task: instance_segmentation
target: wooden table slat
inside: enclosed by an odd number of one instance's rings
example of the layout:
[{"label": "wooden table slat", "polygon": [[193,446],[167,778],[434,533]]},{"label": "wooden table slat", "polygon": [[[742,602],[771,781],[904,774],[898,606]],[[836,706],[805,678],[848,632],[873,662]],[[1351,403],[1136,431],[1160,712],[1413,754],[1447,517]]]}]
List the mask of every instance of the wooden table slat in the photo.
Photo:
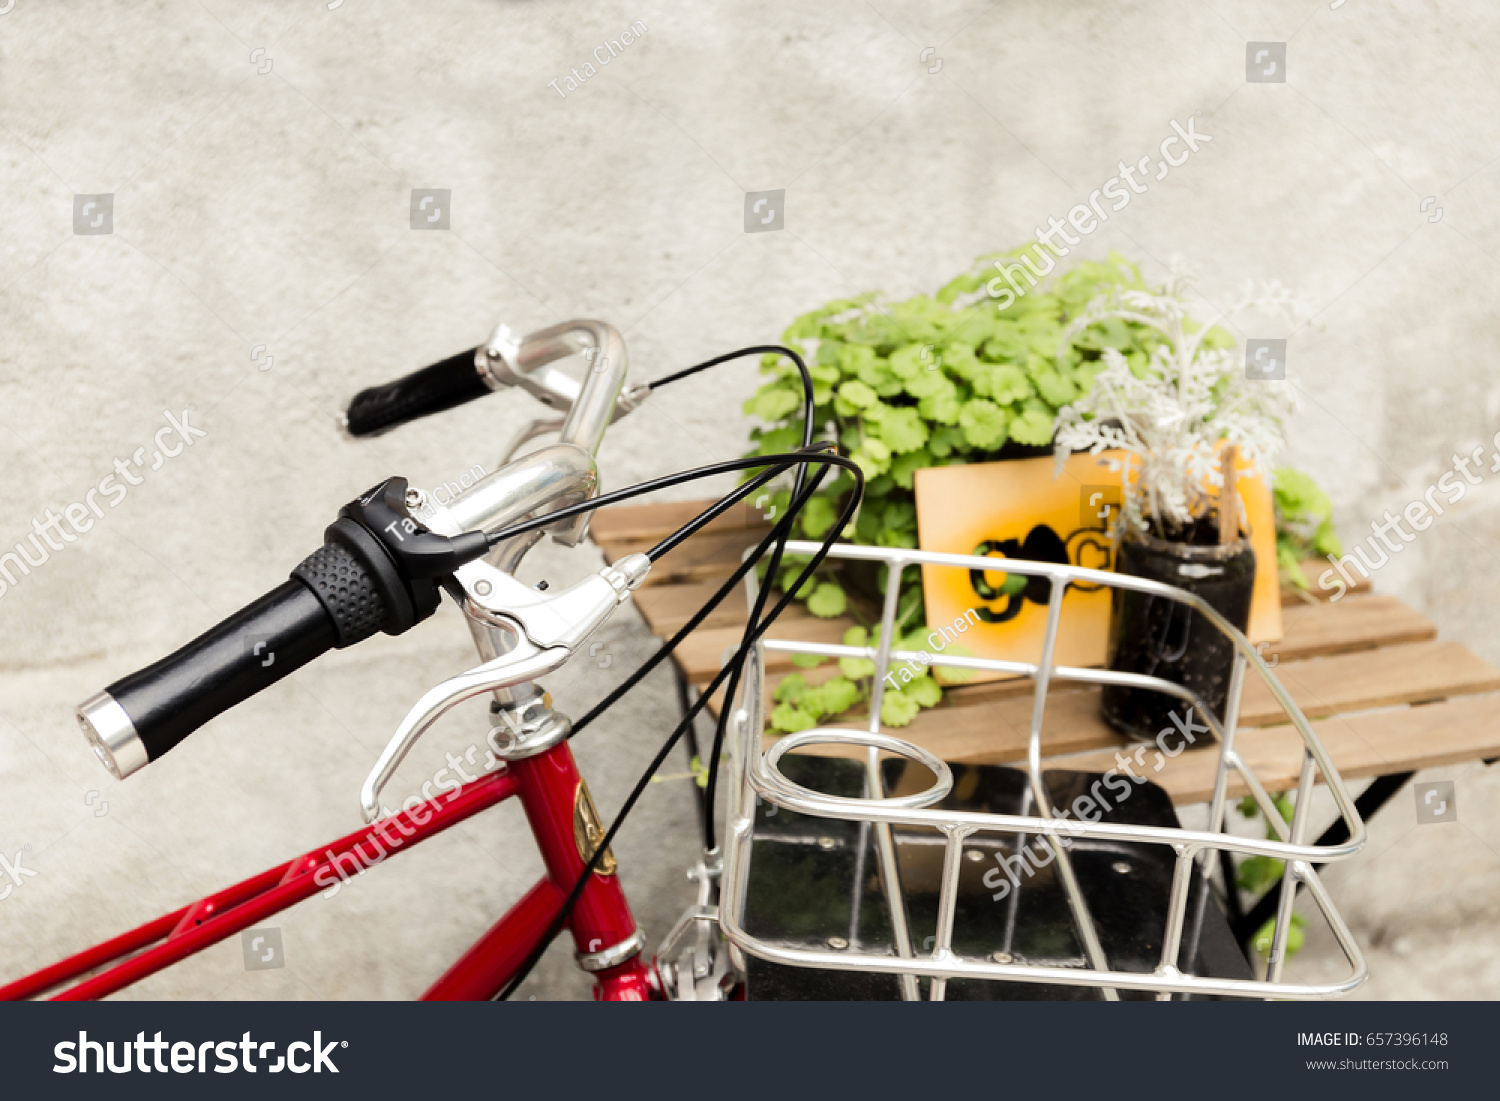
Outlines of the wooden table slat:
[{"label": "wooden table slat", "polygon": [[[1372,650],[1382,647],[1433,640],[1437,630],[1430,620],[1390,596],[1368,595],[1315,605],[1302,605],[1285,613],[1283,639],[1266,645],[1262,653],[1266,660],[1280,662]],[[735,645],[744,630],[743,597],[728,597],[720,608],[718,626],[704,625],[678,647],[677,659],[690,683],[704,683],[717,673],[724,650]],[[795,617],[780,621],[770,629],[767,637],[837,643],[853,619],[818,620],[799,610]],[[683,601],[686,613],[660,625],[644,603],[640,607],[657,634],[671,635],[697,606]],[[780,674],[792,669],[790,654],[767,653],[767,674]],[[992,685],[956,689],[960,692],[993,698],[1017,694],[1012,690]],[[731,620],[724,608],[734,600],[742,614]],[[643,589],[637,599],[658,600]],[[673,592],[686,586],[671,586]]]},{"label": "wooden table slat", "polygon": [[[1442,642],[1393,647],[1373,652],[1384,657],[1379,670],[1366,677],[1349,659],[1370,654],[1321,659],[1329,664],[1307,678],[1286,676],[1286,672],[1315,663],[1289,663],[1278,670],[1294,699],[1309,717],[1446,698],[1455,699],[1500,691],[1500,673],[1455,642]],[[946,760],[995,763],[1019,760],[1026,755],[1032,707],[1029,689],[1026,696],[980,702],[961,702],[923,711],[907,726],[889,731],[931,751]],[[1091,687],[1050,693],[1044,717],[1042,747],[1047,756],[1096,752],[1108,757],[1126,742],[1099,718],[1099,689]],[[1247,685],[1240,721],[1245,737],[1260,738],[1261,731],[1247,728],[1281,729],[1281,735],[1296,740],[1295,730],[1259,680]],[[1395,761],[1421,760],[1415,743],[1403,751],[1387,733],[1382,740]],[[1331,722],[1364,724],[1368,716],[1342,714]],[[835,719],[836,724],[857,724],[858,715]],[[1337,708],[1328,705],[1334,697],[1349,702]],[[1314,692],[1305,687],[1310,681],[1318,686]]]},{"label": "wooden table slat", "polygon": [[1341,601],[1287,606],[1283,611],[1283,637],[1266,645],[1262,655],[1269,661],[1274,657],[1282,661],[1370,649],[1384,646],[1431,640],[1437,636],[1436,626],[1428,619],[1393,596],[1378,594],[1345,597]]},{"label": "wooden table slat", "polygon": [[[1371,593],[1363,581],[1337,602],[1315,585],[1327,562],[1315,559],[1302,565],[1315,587],[1309,592],[1283,591],[1284,638],[1261,649],[1277,676],[1310,719],[1346,780],[1500,756],[1500,724],[1492,719],[1500,700],[1500,672],[1455,641],[1438,641],[1431,621],[1392,596]],[[953,762],[1013,764],[1025,757],[1032,704],[1029,678],[952,688],[939,708],[924,711],[907,727],[891,730]],[[741,504],[660,561],[634,600],[654,633],[665,638],[680,629],[769,527],[759,511]],[[1127,744],[1098,718],[1099,688],[1059,681],[1048,700],[1042,740],[1047,766],[1105,772]],[[1258,776],[1273,791],[1295,786],[1301,762],[1300,740],[1264,684],[1252,676],[1243,695],[1238,746]],[[706,507],[708,500],[601,509],[594,519],[593,535],[609,561],[646,549]],[[678,648],[678,662],[691,684],[710,679],[744,631],[744,589],[735,592]],[[1169,760],[1148,749],[1144,771],[1180,803],[1203,801],[1212,793],[1217,747],[1205,744]],[[837,643],[853,619],[822,620],[793,605],[770,636]],[[767,654],[768,692],[793,669],[789,654]],[[814,683],[838,672],[833,662],[804,673]],[[860,725],[853,714],[834,720],[838,725]]]},{"label": "wooden table slat", "polygon": [[[1282,663],[1273,671],[1309,719],[1345,712],[1414,703],[1500,690],[1500,672],[1456,641],[1432,641],[1380,648],[1371,651],[1312,658],[1303,661]],[[1240,720],[1247,727],[1282,722],[1282,711],[1263,681],[1256,677],[1246,682]]]},{"label": "wooden table slat", "polygon": [[[1345,781],[1500,757],[1500,725],[1492,721],[1500,696],[1491,694],[1458,698],[1434,704],[1341,716],[1311,724]],[[1044,767],[1092,772],[1119,771],[1117,753],[1123,753],[1135,771],[1162,786],[1179,806],[1211,799],[1218,758],[1216,746],[1188,749],[1172,760],[1148,745],[1135,764],[1134,746],[1111,733],[1108,747],[1070,753],[1068,739],[1045,740]],[[1302,742],[1290,725],[1246,730],[1237,736],[1237,747],[1264,786],[1274,792],[1296,787],[1302,761]],[[957,740],[941,754],[953,763],[1020,764],[1026,749],[1008,741],[987,746],[977,739],[964,746]],[[858,756],[859,750],[831,746],[817,748],[829,756]],[[1236,776],[1230,786],[1231,797],[1238,798],[1249,791]]]},{"label": "wooden table slat", "polygon": [[[716,498],[696,500],[659,502],[641,505],[608,507],[595,511],[590,526],[590,535],[601,546],[633,541],[656,542],[678,529],[715,503]],[[746,546],[759,539],[770,526],[762,512],[744,502],[731,507],[700,530],[705,532],[746,531]]]},{"label": "wooden table slat", "polygon": [[[1313,727],[1345,781],[1500,757],[1500,726],[1493,718],[1500,699],[1492,694],[1457,698],[1434,704],[1337,717],[1313,723]],[[1302,743],[1292,728],[1285,726],[1247,731],[1236,743],[1257,778],[1272,792],[1296,787],[1302,760]],[[1179,805],[1211,799],[1217,761],[1216,748],[1187,750],[1174,760],[1166,760],[1160,772],[1154,772],[1155,750],[1146,754],[1148,776],[1166,789]],[[1100,772],[1115,765],[1112,749],[1047,761],[1047,766]],[[1237,779],[1230,791],[1235,798],[1248,792]]]}]

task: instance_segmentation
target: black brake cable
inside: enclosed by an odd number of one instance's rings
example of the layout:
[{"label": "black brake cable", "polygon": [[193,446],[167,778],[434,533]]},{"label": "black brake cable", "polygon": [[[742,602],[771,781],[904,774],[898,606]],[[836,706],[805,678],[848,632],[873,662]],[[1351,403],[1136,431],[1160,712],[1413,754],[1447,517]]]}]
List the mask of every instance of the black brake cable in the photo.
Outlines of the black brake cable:
[{"label": "black brake cable", "polygon": [[[830,462],[826,460],[812,487],[803,492],[807,462],[798,463],[791,496],[795,506],[720,588],[678,632],[624,682],[572,726],[571,738],[643,679],[718,606],[749,569],[758,564],[771,543],[775,543],[766,578],[776,577],[792,521],[834,464],[852,469],[860,490],[851,499],[855,508],[862,497],[863,474],[846,460]],[[685,717],[630,796],[570,894],[555,924],[498,998],[504,999],[524,980],[563,925],[600,856],[673,745],[687,732],[722,678],[724,670],[688,710]],[[489,537],[490,546],[569,516],[646,493],[717,473],[761,464],[741,460],[671,476],[593,499],[504,530]],[[809,369],[798,352],[782,345],[755,345],[717,356],[649,383],[652,390],[725,363],[753,354],[778,354],[792,359],[803,383],[803,450],[812,447],[815,410],[814,388]],[[787,470],[786,464],[765,472],[720,501],[646,553],[654,562],[735,503]],[[714,792],[724,730],[722,714],[708,771],[707,799],[701,796],[703,829],[711,847]],[[745,634],[729,668],[734,670],[730,693],[736,691],[741,660],[754,640],[749,629],[763,613],[767,586],[762,586]],[[768,627],[788,601],[784,598],[761,628]],[[814,562],[821,562],[832,542],[831,536]],[[813,567],[809,567],[790,592],[796,592]],[[831,530],[836,534],[848,522],[847,515]]]},{"label": "black brake cable", "polygon": [[[706,686],[637,782],[594,851],[547,931],[504,989],[496,996],[496,1000],[505,1000],[519,987],[566,924],[568,917],[603,855],[608,850],[624,821],[668,755],[722,683],[742,667],[749,650],[792,600],[793,596],[827,556],[839,534],[852,517],[863,495],[864,479],[862,470],[852,461],[836,455],[806,455],[806,461],[841,466],[853,473],[857,490],[846,503],[842,513],[799,576],[765,617],[746,632],[745,639],[730,660]],[[819,477],[792,501],[786,515],[742,566],[740,573],[748,571],[773,541],[783,545],[792,523],[823,480]],[[716,594],[715,603],[729,592],[733,585],[727,584]],[[720,715],[727,714],[732,704],[732,697],[727,696]]]},{"label": "black brake cable", "polygon": [[[708,617],[761,559],[783,528],[789,529],[789,521],[784,517],[781,525],[772,528],[756,547],[745,556],[741,563],[687,622],[649,658],[612,691],[572,725],[568,738],[573,737],[597,718],[633,688],[674,651],[678,645]],[[815,493],[829,469],[825,466],[815,477],[807,494]],[[699,515],[698,520],[715,510],[710,509]],[[722,500],[732,503],[733,494]],[[779,467],[775,474],[784,471],[785,467]]]},{"label": "black brake cable", "polygon": [[779,354],[791,359],[802,374],[806,397],[812,394],[811,377],[799,353],[784,345],[754,345],[723,354],[655,380],[647,384],[649,388],[654,389],[680,380],[721,364],[753,354]]},{"label": "black brake cable", "polygon": [[[800,375],[803,391],[803,416],[802,449],[810,448],[814,434],[816,409],[815,389],[809,369],[799,353],[791,347],[779,345],[754,345],[717,356],[659,379],[651,384],[653,389],[684,379],[725,363],[755,354],[779,355],[791,359]],[[714,799],[717,783],[720,749],[716,747],[707,758],[706,784],[694,792],[706,852],[714,848]],[[763,612],[766,589],[779,574],[790,528],[776,539],[764,575],[768,582],[760,591],[747,621],[746,632]],[[689,752],[694,759],[703,761],[695,726],[688,731]],[[798,467],[789,499],[798,497],[803,487],[806,467]],[[721,748],[725,732],[725,715],[721,714],[715,728],[714,746]],[[737,671],[731,677],[729,691],[731,698],[737,689],[739,676]],[[742,637],[741,646],[748,645]]]},{"label": "black brake cable", "polygon": [[[815,424],[815,394],[810,371],[798,351],[783,345],[754,345],[717,356],[648,383],[649,390],[659,388],[731,361],[755,354],[777,354],[793,360],[803,384],[803,451],[811,447]],[[747,467],[721,464],[693,472],[684,472],[612,494],[511,527],[489,537],[490,545],[592,508],[709,475],[705,471],[722,472]],[[714,834],[712,797],[717,785],[718,750],[709,759],[706,786],[695,791],[706,848],[712,849]],[[712,516],[700,517],[646,553],[654,561],[720,513],[714,512]],[[773,580],[779,572],[789,527],[777,538],[765,576]],[[791,496],[795,497],[802,491],[806,474],[806,465],[798,465]],[[765,592],[762,588],[746,628],[764,612]],[[695,730],[687,734],[691,757],[702,760]],[[715,744],[722,747],[724,728],[722,716],[715,732]],[[657,654],[657,662],[681,640],[681,631],[665,651]],[[779,471],[755,480],[756,488],[779,475]],[[592,712],[573,728],[575,732],[595,716]],[[723,597],[721,593],[707,606],[709,613]],[[707,617],[695,616],[688,631]],[[738,676],[731,683],[731,691],[738,689]],[[734,502],[720,501],[721,511]],[[686,707],[686,691],[682,698]]]},{"label": "black brake cable", "polygon": [[491,547],[514,537],[596,509],[688,482],[739,470],[773,467],[738,488],[646,552],[654,562],[687,537],[768,481],[789,469],[817,461],[846,467],[850,462],[830,453],[831,443],[805,450],[750,457],[711,464],[640,483],[517,523],[485,536]]},{"label": "black brake cable", "polygon": [[683,472],[655,482],[638,484],[507,528],[489,537],[492,545],[550,523],[621,500],[625,500],[671,484],[724,472],[723,468],[744,469],[770,463],[770,468],[715,502],[646,553],[654,561],[760,487],[793,466],[804,466],[813,455],[824,459],[822,470],[815,476],[814,483],[799,500],[796,509],[790,511],[679,631],[611,692],[571,726],[568,739],[576,735],[633,688],[674,651],[676,647],[712,613],[751,568],[757,564],[773,540],[782,539],[789,530],[791,518],[823,480],[831,465],[846,465],[848,461],[826,453],[833,444],[825,443],[808,451],[744,459]]},{"label": "black brake cable", "polygon": [[[802,359],[794,350],[780,345],[761,345],[726,354],[668,376],[652,384],[653,388],[687,377],[730,360],[759,352],[785,355],[793,360],[801,374],[804,388],[804,449],[811,444],[815,411],[814,390],[810,373]],[[721,709],[716,722],[713,746],[708,756],[706,782],[702,799],[706,810],[701,819],[704,852],[712,852],[716,846],[714,808],[721,752],[727,731],[728,707]],[[741,643],[742,651],[750,645],[752,632],[764,612],[766,600],[780,570],[786,540],[783,536],[776,541],[765,575],[765,584],[760,587],[749,616]],[[732,699],[738,690],[742,663],[735,662],[725,698]],[[801,491],[805,468],[800,468],[793,489],[794,497]],[[841,521],[832,531],[839,532],[847,521]]]}]

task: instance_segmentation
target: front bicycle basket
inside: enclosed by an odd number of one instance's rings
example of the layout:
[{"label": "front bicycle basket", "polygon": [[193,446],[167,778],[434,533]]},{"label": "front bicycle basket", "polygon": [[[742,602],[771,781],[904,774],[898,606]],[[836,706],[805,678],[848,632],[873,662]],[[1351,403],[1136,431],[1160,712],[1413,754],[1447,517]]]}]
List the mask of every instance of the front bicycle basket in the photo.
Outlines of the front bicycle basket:
[{"label": "front bicycle basket", "polygon": [[[1004,570],[1050,581],[1045,634],[1036,662],[930,654],[892,647],[902,571],[921,566],[994,571],[993,558],[838,544],[830,556],[885,565],[886,576],[879,646],[848,646],[781,638],[761,640],[747,655],[740,697],[733,702],[728,822],[719,912],[720,924],[737,962],[750,973],[751,996],[921,998],[1187,996],[1315,999],[1341,996],[1361,984],[1367,973],[1362,954],[1314,869],[1360,851],[1366,831],[1341,778],[1302,712],[1244,636],[1197,596],[1154,581],[1068,565],[1006,559]],[[1217,748],[1206,826],[1183,829],[1165,792],[1129,766],[1143,754],[1120,740],[1115,767],[1102,773],[1067,770],[1065,760],[1043,767],[1043,721],[1056,684],[1125,686],[1167,693],[1211,731]],[[1223,723],[1194,691],[1157,677],[1055,663],[1064,594],[1074,584],[1133,590],[1187,605],[1227,638],[1235,653]],[[994,672],[1033,682],[1025,763],[1015,768],[947,764],[932,752],[883,730],[880,716],[887,678],[897,662]],[[874,661],[867,720],[793,732],[765,745],[766,652]],[[1294,815],[1288,825],[1234,742],[1245,674],[1253,668],[1299,735],[1303,752]],[[1285,865],[1264,974],[1258,978],[1235,942],[1211,893],[1210,877],[1228,852],[1282,860]],[[1337,983],[1305,984],[1283,979],[1297,888],[1305,887],[1345,955],[1351,974]],[[1308,844],[1310,795],[1321,777],[1349,833],[1342,844]],[[1265,841],[1226,831],[1227,801],[1239,788],[1249,792],[1278,836]],[[789,541],[787,553],[811,555],[818,544]]]}]

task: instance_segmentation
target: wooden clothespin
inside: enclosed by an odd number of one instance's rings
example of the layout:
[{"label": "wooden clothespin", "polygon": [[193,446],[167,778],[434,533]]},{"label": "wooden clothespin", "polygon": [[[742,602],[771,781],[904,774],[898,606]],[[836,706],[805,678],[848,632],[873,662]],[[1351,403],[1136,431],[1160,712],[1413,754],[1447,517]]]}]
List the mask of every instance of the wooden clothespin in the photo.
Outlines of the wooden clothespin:
[{"label": "wooden clothespin", "polygon": [[1239,520],[1240,506],[1237,487],[1237,447],[1231,443],[1222,449],[1220,459],[1223,481],[1218,510],[1218,541],[1221,546],[1236,542],[1239,537]]}]

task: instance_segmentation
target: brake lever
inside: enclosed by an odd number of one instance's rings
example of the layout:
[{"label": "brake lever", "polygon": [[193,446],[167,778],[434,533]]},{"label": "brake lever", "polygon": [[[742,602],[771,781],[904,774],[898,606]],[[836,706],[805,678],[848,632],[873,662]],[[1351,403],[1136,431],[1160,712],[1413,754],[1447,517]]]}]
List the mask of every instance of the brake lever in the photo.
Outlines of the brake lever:
[{"label": "brake lever", "polygon": [[499,656],[442,683],[425,693],[404,717],[361,788],[361,809],[367,823],[380,817],[380,793],[413,746],[437,719],[462,701],[487,692],[524,683],[559,668],[647,576],[652,562],[644,554],[631,554],[569,588],[549,596],[518,581],[515,577],[481,560],[471,561],[453,572],[451,584],[461,592],[465,614],[490,626],[502,628],[514,636],[515,645]]}]

